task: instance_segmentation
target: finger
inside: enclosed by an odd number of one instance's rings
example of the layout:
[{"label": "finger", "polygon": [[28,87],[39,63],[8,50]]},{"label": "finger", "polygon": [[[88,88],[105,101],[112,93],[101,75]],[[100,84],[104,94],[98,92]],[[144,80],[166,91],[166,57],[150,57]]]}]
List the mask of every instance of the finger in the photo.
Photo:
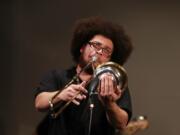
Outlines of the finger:
[{"label": "finger", "polygon": [[80,90],[85,93],[89,93],[88,92],[85,88],[86,84],[86,81],[83,81],[80,85]]},{"label": "finger", "polygon": [[78,94],[76,97],[77,100],[82,101],[80,100],[84,99],[83,94]]},{"label": "finger", "polygon": [[102,95],[103,96],[105,92],[105,79],[106,78],[102,77],[100,79],[100,91],[99,89],[100,95]]},{"label": "finger", "polygon": [[109,92],[109,77],[107,76],[103,77],[105,78],[104,85],[104,96],[107,96]]},{"label": "finger", "polygon": [[86,95],[83,94],[82,97],[83,95],[83,99],[86,99]]},{"label": "finger", "polygon": [[82,99],[86,99],[86,95],[82,93],[80,94],[82,97]]},{"label": "finger", "polygon": [[72,102],[77,105],[80,105],[80,102],[74,99]]},{"label": "finger", "polygon": [[74,89],[75,91],[84,92],[82,93],[87,93],[88,91],[83,87],[84,83],[79,84],[78,85],[76,84],[71,86],[73,90]]},{"label": "finger", "polygon": [[103,74],[100,79],[101,79],[101,83],[100,88],[101,94],[102,96],[106,96],[108,92],[108,82],[109,84],[108,80],[107,76],[108,78],[107,74]]},{"label": "finger", "polygon": [[114,82],[112,78],[112,76],[108,76],[108,92],[107,90],[108,93],[106,94],[111,95],[114,91]]},{"label": "finger", "polygon": [[78,94],[78,91],[77,90],[73,88],[69,88],[69,89],[68,93],[73,96]]},{"label": "finger", "polygon": [[101,89],[100,90],[101,82],[100,80],[97,87],[97,92],[100,93]]},{"label": "finger", "polygon": [[74,98],[75,98],[76,94],[76,93],[69,92],[67,95],[68,99],[71,100]]},{"label": "finger", "polygon": [[83,87],[85,87],[86,83],[86,81],[83,81],[80,85]]},{"label": "finger", "polygon": [[121,86],[117,85],[116,93],[119,94],[120,94],[124,91],[119,87]]},{"label": "finger", "polygon": [[104,86],[105,84],[104,89],[104,95],[106,96],[110,96],[114,91],[114,85],[113,87],[114,83],[113,85],[112,75],[109,73],[108,72],[104,78],[105,78],[105,82]]}]

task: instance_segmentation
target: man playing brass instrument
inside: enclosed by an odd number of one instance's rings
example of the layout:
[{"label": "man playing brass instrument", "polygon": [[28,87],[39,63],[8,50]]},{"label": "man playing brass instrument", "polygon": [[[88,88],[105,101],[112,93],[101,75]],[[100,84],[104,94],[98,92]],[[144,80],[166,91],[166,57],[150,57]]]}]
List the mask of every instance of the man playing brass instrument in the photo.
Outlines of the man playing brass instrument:
[{"label": "man playing brass instrument", "polygon": [[[125,128],[132,115],[132,110],[130,94],[128,88],[122,92],[121,86],[114,82],[113,76],[109,73],[105,73],[99,77],[98,83],[94,94],[90,95],[90,83],[88,83],[93,77],[93,70],[100,64],[110,61],[123,65],[130,55],[133,49],[131,41],[121,26],[104,20],[98,17],[92,17],[76,21],[75,27],[71,44],[71,52],[76,65],[66,70],[53,70],[44,77],[36,89],[35,100],[35,108],[40,111],[48,111],[47,116],[42,121],[37,128],[37,134],[40,135],[114,135],[116,129],[121,130]],[[70,103],[59,115],[54,118],[51,116],[52,112],[57,112],[62,106],[58,106],[58,104],[70,102]],[[68,84],[76,74],[77,76],[73,79],[73,83]],[[96,60],[93,60],[94,56]]]}]

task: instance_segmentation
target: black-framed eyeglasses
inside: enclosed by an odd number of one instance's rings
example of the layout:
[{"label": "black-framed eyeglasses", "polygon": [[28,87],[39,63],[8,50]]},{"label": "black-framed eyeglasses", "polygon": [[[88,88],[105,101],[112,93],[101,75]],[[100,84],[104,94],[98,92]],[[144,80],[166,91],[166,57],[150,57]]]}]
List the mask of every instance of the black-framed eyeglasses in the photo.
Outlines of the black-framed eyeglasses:
[{"label": "black-framed eyeglasses", "polygon": [[91,41],[87,43],[89,44],[91,48],[95,49],[95,50],[97,53],[101,51],[102,51],[102,55],[106,56],[104,57],[109,57],[112,53],[111,49],[109,48],[105,48],[101,47],[102,45],[102,43],[95,41]]}]

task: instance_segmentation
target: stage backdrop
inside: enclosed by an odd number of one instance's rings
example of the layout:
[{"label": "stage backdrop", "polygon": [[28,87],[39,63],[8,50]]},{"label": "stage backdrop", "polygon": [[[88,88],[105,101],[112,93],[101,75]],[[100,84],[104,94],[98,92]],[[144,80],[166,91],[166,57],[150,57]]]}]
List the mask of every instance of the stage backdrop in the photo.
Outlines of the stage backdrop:
[{"label": "stage backdrop", "polygon": [[133,105],[133,117],[140,115],[146,115],[150,123],[150,127],[145,131],[139,132],[139,135],[176,135],[180,134],[179,128],[180,116],[179,118],[180,110],[178,103],[180,103],[180,70],[180,64],[179,60],[180,56],[180,2],[175,2],[171,0],[167,1],[158,1],[154,2],[150,1],[137,1],[125,2],[121,0],[116,1],[112,0],[108,1],[98,0],[74,0],[70,1],[66,0],[55,0],[51,1],[45,0],[15,0],[11,1],[1,1],[1,41],[1,90],[0,107],[1,105],[0,118],[0,135],[31,135],[44,114],[36,111],[34,107],[34,93],[33,88],[36,87],[43,74],[52,69],[59,68],[65,68],[73,64],[69,50],[69,46],[71,38],[72,25],[76,19],[97,15],[118,23],[124,25],[127,32],[131,37],[135,47],[133,54],[125,66],[129,77],[129,85],[132,97]]}]

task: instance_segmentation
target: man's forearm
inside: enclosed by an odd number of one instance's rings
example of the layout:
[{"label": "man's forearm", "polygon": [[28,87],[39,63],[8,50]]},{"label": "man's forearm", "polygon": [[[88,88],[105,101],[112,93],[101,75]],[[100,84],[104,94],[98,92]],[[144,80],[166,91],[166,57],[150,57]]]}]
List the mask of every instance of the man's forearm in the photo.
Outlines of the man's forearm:
[{"label": "man's forearm", "polygon": [[115,102],[112,102],[108,104],[107,103],[106,108],[107,116],[109,121],[115,128],[120,129],[124,129],[126,127],[128,120],[128,116],[127,112],[120,108]]},{"label": "man's forearm", "polygon": [[49,105],[49,101],[57,92],[58,91],[54,92],[43,92],[37,95],[36,99],[35,100],[35,108],[40,111],[45,111],[49,109],[50,103]]}]

